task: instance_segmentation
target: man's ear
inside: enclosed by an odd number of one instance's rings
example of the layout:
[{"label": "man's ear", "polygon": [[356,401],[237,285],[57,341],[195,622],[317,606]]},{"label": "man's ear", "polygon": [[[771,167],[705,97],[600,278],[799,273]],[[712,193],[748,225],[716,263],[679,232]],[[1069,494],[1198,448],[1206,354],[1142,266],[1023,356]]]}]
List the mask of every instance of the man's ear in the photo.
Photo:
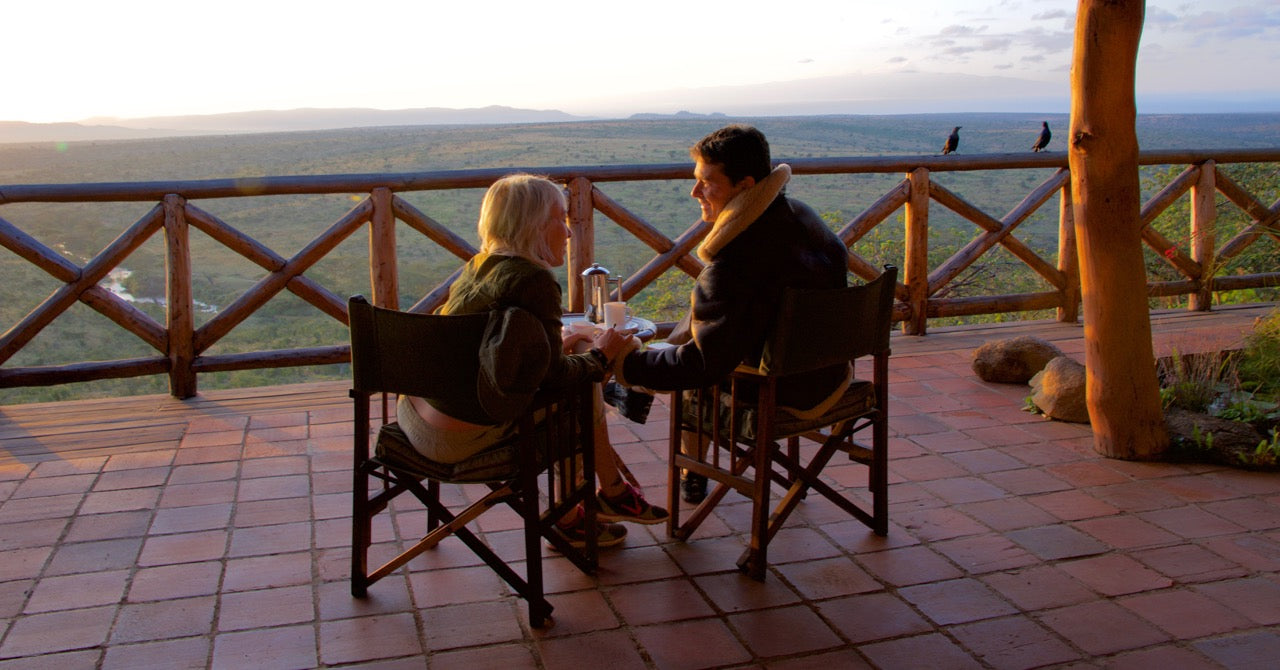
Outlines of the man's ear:
[{"label": "man's ear", "polygon": [[735,186],[745,188],[743,189],[750,188],[755,186],[757,182],[753,176],[748,175],[742,178]]}]

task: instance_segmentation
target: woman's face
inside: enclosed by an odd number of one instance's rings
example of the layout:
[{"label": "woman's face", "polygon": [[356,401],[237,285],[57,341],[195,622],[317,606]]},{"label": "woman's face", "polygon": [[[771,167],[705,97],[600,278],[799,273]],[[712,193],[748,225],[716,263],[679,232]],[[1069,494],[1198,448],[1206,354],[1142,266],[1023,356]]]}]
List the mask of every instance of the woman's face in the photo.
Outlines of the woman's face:
[{"label": "woman's face", "polygon": [[552,257],[545,259],[553,268],[564,264],[567,246],[567,242],[571,235],[566,220],[566,213],[564,207],[556,202],[553,206],[545,226],[546,243]]}]

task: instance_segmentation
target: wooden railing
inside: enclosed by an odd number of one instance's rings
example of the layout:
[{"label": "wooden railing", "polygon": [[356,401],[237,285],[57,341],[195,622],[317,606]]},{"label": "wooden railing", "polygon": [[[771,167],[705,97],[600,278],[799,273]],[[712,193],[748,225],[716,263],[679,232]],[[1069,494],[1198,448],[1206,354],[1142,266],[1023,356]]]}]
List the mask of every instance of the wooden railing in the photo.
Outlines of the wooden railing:
[{"label": "wooden railing", "polygon": [[[207,354],[213,345],[285,289],[345,325],[345,299],[305,276],[309,269],[362,227],[368,226],[370,290],[374,304],[398,308],[397,221],[458,257],[460,268],[407,309],[424,313],[442,304],[464,261],[476,252],[471,244],[398,195],[418,191],[483,188],[515,168],[414,173],[296,176],[163,182],[20,185],[0,186],[0,203],[156,202],[152,209],[81,267],[0,217],[0,244],[63,284],[0,337],[0,388],[167,374],[171,393],[179,398],[195,395],[199,373],[340,363],[350,359],[346,344],[230,354]],[[1080,296],[1066,155],[1029,153],[1013,155],[789,159],[794,175],[905,174],[904,178],[837,231],[850,248],[901,208],[905,210],[904,256],[895,317],[909,334],[925,335],[928,318],[1056,309],[1059,320],[1076,321]],[[1153,151],[1140,154],[1142,165],[1187,165],[1181,175],[1147,202],[1141,212],[1144,240],[1180,274],[1177,281],[1151,281],[1148,289],[1151,296],[1189,295],[1192,309],[1208,309],[1212,292],[1280,286],[1280,271],[1216,277],[1213,270],[1264,236],[1280,239],[1280,200],[1268,206],[1217,169],[1219,163],[1280,162],[1280,148],[1205,151]],[[629,299],[672,268],[695,277],[703,265],[693,252],[710,227],[699,221],[672,239],[602,191],[606,183],[690,179],[690,164],[529,168],[567,186],[571,235],[567,275],[574,278],[593,261],[597,211],[653,250],[654,256],[620,284],[623,299]],[[191,202],[195,200],[355,192],[369,195],[290,258],[285,257]],[[4,367],[32,338],[79,300],[158,351],[153,357],[34,367]],[[194,316],[189,232],[193,227],[267,271],[257,284],[198,328]],[[159,231],[164,231],[167,275],[165,323],[160,323],[99,284],[135,250]],[[936,172],[1043,168],[1052,173],[1008,213],[998,219],[930,178]],[[998,244],[1044,279],[1052,290],[1030,293],[947,298],[951,282]],[[978,226],[978,235],[936,267],[929,267],[929,209],[934,202]],[[1047,260],[1012,234],[1030,215],[1060,193],[1057,261]],[[1190,190],[1192,203],[1186,252],[1150,225],[1159,214]],[[1248,214],[1251,224],[1219,247],[1215,241],[1216,192]],[[877,265],[851,250],[849,270],[865,279],[878,275]],[[579,310],[584,302],[580,284],[570,281],[569,310]]]}]

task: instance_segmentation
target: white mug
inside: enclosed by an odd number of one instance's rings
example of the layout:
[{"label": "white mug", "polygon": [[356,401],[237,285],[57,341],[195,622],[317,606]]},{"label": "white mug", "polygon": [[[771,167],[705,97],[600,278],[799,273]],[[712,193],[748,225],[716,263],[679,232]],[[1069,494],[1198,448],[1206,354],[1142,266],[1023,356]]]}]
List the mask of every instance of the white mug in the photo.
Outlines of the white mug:
[{"label": "white mug", "polygon": [[562,336],[567,337],[571,335],[579,334],[584,335],[589,338],[593,337],[596,333],[598,326],[589,322],[573,322],[565,324],[563,328],[564,332]]},{"label": "white mug", "polygon": [[604,327],[608,329],[620,329],[626,327],[626,316],[627,306],[626,302],[607,302],[604,306]]}]

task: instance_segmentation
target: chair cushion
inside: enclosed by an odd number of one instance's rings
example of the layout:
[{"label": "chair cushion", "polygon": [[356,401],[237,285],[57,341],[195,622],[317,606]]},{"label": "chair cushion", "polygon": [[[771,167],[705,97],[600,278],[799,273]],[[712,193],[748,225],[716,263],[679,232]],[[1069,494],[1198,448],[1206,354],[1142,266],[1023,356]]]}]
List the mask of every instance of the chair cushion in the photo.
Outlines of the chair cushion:
[{"label": "chair cushion", "polygon": [[413,447],[398,423],[393,422],[382,426],[376,442],[375,457],[377,461],[391,468],[406,471],[419,477],[446,482],[483,482],[504,481],[514,478],[518,470],[519,462],[518,453],[519,439],[508,439],[457,463],[449,464],[437,462],[424,456]]},{"label": "chair cushion", "polygon": [[[774,434],[775,439],[781,439],[864,415],[876,407],[875,385],[870,381],[854,380],[834,406],[822,416],[812,419],[798,419],[784,409],[776,412]],[[756,438],[757,407],[753,404],[743,403],[740,399],[738,411],[738,432],[737,441],[752,443]],[[683,424],[686,429],[691,429],[698,422],[693,413],[693,404],[686,398],[683,414]],[[722,417],[723,428],[727,430],[727,409],[730,401],[727,393],[722,393],[720,399],[724,408]],[[704,411],[702,423],[704,432],[711,429],[710,413]]]}]

